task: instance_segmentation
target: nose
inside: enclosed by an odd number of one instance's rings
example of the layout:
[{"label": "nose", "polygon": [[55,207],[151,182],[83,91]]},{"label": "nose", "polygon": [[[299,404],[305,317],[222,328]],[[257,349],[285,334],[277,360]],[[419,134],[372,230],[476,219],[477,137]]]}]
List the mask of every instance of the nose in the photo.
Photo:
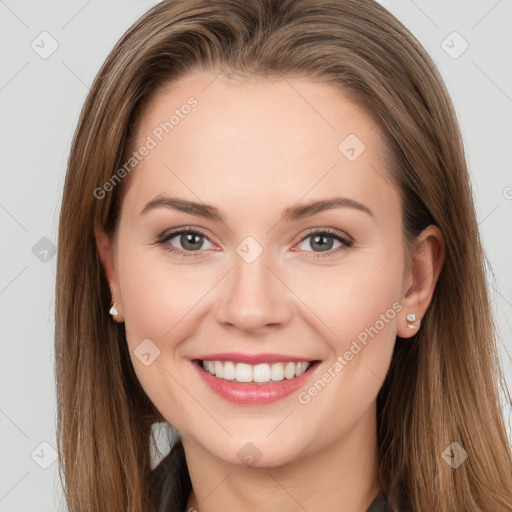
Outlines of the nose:
[{"label": "nose", "polygon": [[264,331],[273,328],[281,327],[291,320],[293,313],[293,306],[292,293],[280,277],[278,271],[274,270],[266,250],[254,261],[250,263],[235,254],[233,268],[225,278],[217,300],[216,313],[216,320],[223,325],[246,332]]}]

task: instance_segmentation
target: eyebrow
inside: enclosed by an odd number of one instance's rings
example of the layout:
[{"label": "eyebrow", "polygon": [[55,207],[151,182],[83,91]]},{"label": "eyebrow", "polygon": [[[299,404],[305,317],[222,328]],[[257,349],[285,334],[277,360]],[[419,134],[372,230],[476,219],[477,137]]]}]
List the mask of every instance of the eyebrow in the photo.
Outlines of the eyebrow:
[{"label": "eyebrow", "polygon": [[[342,207],[349,207],[364,212],[373,217],[373,212],[365,205],[353,199],[342,197],[334,197],[286,208],[283,212],[281,219],[291,222],[306,218],[331,209]],[[143,215],[156,208],[165,207],[177,210],[194,215],[223,222],[224,218],[219,209],[211,205],[199,203],[183,199],[159,195],[147,203],[142,210],[139,215]]]}]

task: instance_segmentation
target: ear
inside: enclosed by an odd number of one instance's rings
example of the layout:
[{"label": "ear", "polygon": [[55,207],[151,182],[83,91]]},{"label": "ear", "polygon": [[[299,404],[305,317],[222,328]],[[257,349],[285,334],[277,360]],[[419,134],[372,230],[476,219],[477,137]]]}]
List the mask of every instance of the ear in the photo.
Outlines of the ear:
[{"label": "ear", "polygon": [[123,322],[123,312],[122,297],[120,291],[119,282],[117,277],[116,266],[115,237],[108,235],[102,227],[95,226],[94,231],[98,252],[108,283],[112,297],[111,306],[115,303],[118,314],[112,316],[116,322]]},{"label": "ear", "polygon": [[[420,323],[431,301],[439,275],[441,271],[445,255],[445,247],[444,238],[440,230],[435,225],[430,225],[419,235],[411,249],[410,256],[406,270],[404,284],[404,293],[401,303],[403,307],[400,313],[397,329],[397,335],[402,338],[408,338],[416,334],[420,327]],[[407,320],[407,314],[415,314],[416,321]]]}]

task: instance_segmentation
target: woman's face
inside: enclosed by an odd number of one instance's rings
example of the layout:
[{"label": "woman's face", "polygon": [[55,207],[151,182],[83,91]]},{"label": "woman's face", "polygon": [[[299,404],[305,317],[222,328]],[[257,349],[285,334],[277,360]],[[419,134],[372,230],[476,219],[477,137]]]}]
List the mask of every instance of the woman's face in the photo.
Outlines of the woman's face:
[{"label": "woman's face", "polygon": [[[117,231],[112,246],[110,283],[126,332],[134,368],[145,391],[164,417],[180,431],[183,438],[218,458],[236,464],[278,466],[319,451],[363,431],[365,436],[374,432],[376,397],[388,370],[397,333],[406,338],[404,297],[412,282],[405,265],[399,195],[387,177],[382,138],[378,127],[363,111],[327,85],[301,78],[234,83],[210,73],[195,73],[154,97],[143,113],[134,148],[138,162],[129,175]],[[202,360],[209,360],[211,371],[225,372],[222,378],[203,369]],[[321,202],[337,200],[325,209]]]}]

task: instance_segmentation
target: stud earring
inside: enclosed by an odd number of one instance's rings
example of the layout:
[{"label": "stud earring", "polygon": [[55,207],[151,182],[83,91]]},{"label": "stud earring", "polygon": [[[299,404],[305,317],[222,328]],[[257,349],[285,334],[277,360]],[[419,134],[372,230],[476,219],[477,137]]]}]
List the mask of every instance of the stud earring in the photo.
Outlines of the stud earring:
[{"label": "stud earring", "polygon": [[118,315],[118,311],[116,307],[117,305],[117,303],[114,303],[110,309],[109,311],[110,315],[114,316]]},{"label": "stud earring", "polygon": [[409,329],[413,329],[417,326],[413,325],[417,318],[415,314],[411,313],[407,314],[406,318],[408,322],[408,327]]}]

